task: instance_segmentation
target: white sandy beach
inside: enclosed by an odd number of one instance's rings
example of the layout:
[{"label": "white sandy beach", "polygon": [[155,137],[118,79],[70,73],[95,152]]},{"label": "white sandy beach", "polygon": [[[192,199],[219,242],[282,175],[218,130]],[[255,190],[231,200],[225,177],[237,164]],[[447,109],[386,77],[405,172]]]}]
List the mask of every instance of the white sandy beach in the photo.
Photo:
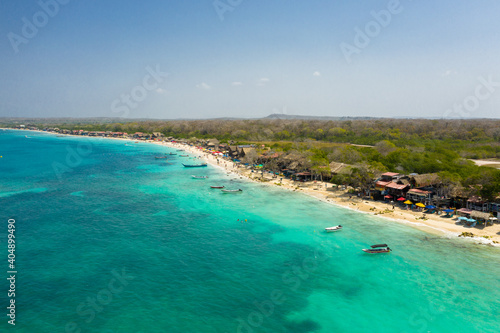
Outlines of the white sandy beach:
[{"label": "white sandy beach", "polygon": [[457,223],[456,216],[452,218],[446,218],[436,214],[426,214],[422,212],[405,209],[398,204],[393,204],[376,201],[367,201],[350,194],[346,191],[334,190],[331,183],[317,181],[305,183],[295,182],[288,179],[272,178],[272,174],[263,173],[264,181],[260,172],[255,172],[224,159],[219,159],[219,164],[216,157],[197,148],[175,143],[164,143],[148,141],[154,143],[178,149],[183,149],[203,159],[208,163],[227,172],[235,173],[247,179],[271,186],[275,186],[292,191],[297,191],[316,198],[321,201],[369,214],[375,215],[414,227],[429,233],[457,238],[463,232],[470,232],[474,234],[473,238],[465,238],[479,243],[500,246],[500,223],[485,226],[468,227]]}]

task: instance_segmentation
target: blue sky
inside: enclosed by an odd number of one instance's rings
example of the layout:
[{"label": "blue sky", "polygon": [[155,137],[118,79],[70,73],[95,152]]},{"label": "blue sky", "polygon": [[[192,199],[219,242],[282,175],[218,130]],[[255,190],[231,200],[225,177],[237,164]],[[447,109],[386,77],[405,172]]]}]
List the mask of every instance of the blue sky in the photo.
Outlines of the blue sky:
[{"label": "blue sky", "polygon": [[38,1],[1,1],[0,86],[0,117],[97,117],[160,118],[262,117],[274,113],[326,116],[422,117],[455,118],[484,117],[498,118],[500,113],[500,3],[494,0],[474,1],[326,1],[257,0],[149,1],[42,0]]}]

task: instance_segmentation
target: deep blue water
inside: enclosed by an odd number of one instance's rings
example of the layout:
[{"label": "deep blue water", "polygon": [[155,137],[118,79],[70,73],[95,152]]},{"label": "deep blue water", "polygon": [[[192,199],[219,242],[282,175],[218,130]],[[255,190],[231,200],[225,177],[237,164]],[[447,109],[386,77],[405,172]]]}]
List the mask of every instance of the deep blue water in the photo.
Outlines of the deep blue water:
[{"label": "deep blue water", "polygon": [[[16,326],[7,324],[8,282],[3,278],[1,300],[4,311],[1,332],[187,332],[498,332],[500,327],[500,249],[431,235],[400,224],[326,204],[300,194],[246,182],[211,167],[196,169],[183,168],[181,162],[188,159],[176,156],[158,160],[153,157],[173,150],[161,146],[113,140],[71,137],[20,131],[0,131],[0,235],[4,272],[7,278],[7,220],[16,219]],[[360,249],[378,242],[387,242],[394,251],[387,255],[366,255]],[[224,194],[208,187],[215,184],[244,189],[240,194]],[[346,226],[340,233],[324,234],[322,228],[338,224]],[[209,175],[209,180],[193,179],[190,175]]]}]

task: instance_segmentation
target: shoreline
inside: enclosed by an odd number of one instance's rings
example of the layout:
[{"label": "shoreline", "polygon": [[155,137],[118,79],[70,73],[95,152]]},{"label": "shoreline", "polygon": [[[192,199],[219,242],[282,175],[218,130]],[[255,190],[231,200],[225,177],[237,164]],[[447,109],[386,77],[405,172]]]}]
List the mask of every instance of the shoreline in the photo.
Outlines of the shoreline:
[{"label": "shoreline", "polygon": [[[212,166],[219,168],[224,172],[233,174],[259,184],[281,188],[290,191],[302,193],[325,203],[348,209],[357,212],[381,217],[387,220],[406,225],[431,234],[446,237],[460,238],[480,244],[500,247],[500,224],[496,223],[490,226],[478,228],[474,227],[467,227],[456,223],[456,218],[444,218],[434,214],[426,214],[423,220],[423,212],[409,210],[400,207],[397,203],[393,204],[362,199],[350,194],[345,190],[333,190],[330,183],[317,181],[306,183],[295,182],[288,179],[272,178],[272,174],[264,173],[263,177],[265,181],[261,180],[262,174],[240,166],[231,161],[220,159],[218,164],[216,157],[195,147],[182,144],[162,141],[144,140],[137,140],[126,138],[91,137],[95,139],[110,139],[154,144],[175,149],[182,149],[205,161]],[[472,232],[475,237],[457,237],[463,232]],[[58,135],[61,134],[40,131],[36,132]],[[64,136],[81,137],[77,135],[64,134]],[[5,130],[18,130],[9,128],[1,128]],[[20,130],[21,131],[33,132],[33,130]]]},{"label": "shoreline", "polygon": [[[400,208],[397,203],[392,211],[392,204],[378,201],[367,201],[357,197],[351,196],[345,191],[339,190],[333,191],[324,187],[332,184],[325,182],[300,183],[285,179],[280,184],[280,177],[272,179],[270,173],[264,174],[265,181],[260,180],[260,173],[236,166],[234,162],[223,159],[217,165],[217,158],[194,147],[176,143],[149,141],[149,142],[175,149],[184,149],[197,157],[203,158],[207,163],[226,172],[235,174],[250,181],[264,185],[276,187],[295,192],[299,192],[326,203],[361,213],[377,216],[387,220],[406,225],[431,234],[446,237],[459,238],[479,244],[500,247],[500,228],[500,224],[479,228],[466,227],[456,223],[456,218],[444,218],[434,214],[426,214],[426,219],[422,219],[424,213]],[[458,237],[463,232],[472,232],[475,237]],[[499,242],[496,245],[493,241]]]}]

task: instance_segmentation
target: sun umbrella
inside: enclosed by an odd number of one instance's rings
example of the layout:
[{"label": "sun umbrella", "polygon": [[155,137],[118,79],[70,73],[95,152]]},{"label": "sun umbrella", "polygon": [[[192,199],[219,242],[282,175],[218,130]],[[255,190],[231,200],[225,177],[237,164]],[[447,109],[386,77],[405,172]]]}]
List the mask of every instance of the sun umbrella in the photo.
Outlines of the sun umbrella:
[{"label": "sun umbrella", "polygon": [[471,218],[469,218],[468,217],[467,222],[476,222],[476,220]]},{"label": "sun umbrella", "polygon": [[407,200],[403,197],[401,197],[396,200],[398,201],[403,201]]},{"label": "sun umbrella", "polygon": [[413,202],[409,200],[407,200],[403,203],[408,205],[413,204]]},{"label": "sun umbrella", "polygon": [[458,217],[458,220],[466,220],[469,218],[465,217]]},{"label": "sun umbrella", "polygon": [[425,206],[425,205],[421,203],[417,203],[416,206],[424,208]]},{"label": "sun umbrella", "polygon": [[384,197],[384,198],[389,199],[393,198],[392,197],[391,195],[387,195],[385,196]]},{"label": "sun umbrella", "polygon": [[427,205],[426,207],[425,205],[425,208],[430,209],[436,209],[436,206],[431,205]]},{"label": "sun umbrella", "polygon": [[454,211],[454,209],[446,209],[444,210],[443,211],[443,212],[448,213],[450,213]]}]

